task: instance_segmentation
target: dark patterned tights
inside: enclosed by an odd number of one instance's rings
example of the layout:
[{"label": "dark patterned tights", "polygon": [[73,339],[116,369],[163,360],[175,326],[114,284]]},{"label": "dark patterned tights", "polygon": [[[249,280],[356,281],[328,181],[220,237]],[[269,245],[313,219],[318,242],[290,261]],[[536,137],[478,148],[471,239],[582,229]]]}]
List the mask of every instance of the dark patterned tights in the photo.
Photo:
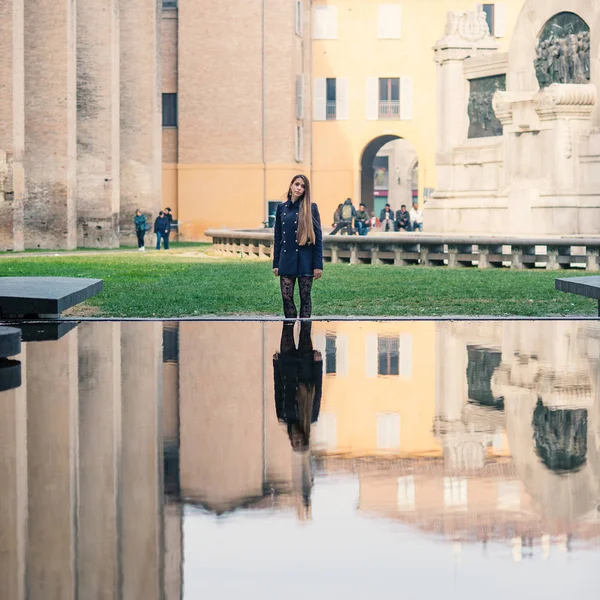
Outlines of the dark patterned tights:
[{"label": "dark patterned tights", "polygon": [[312,313],[311,288],[312,290],[313,277],[307,276],[296,278],[297,277],[288,277],[280,276],[280,282],[285,318],[297,318],[297,309],[294,300],[294,291],[296,279],[299,281],[300,301],[300,318],[310,318]]}]

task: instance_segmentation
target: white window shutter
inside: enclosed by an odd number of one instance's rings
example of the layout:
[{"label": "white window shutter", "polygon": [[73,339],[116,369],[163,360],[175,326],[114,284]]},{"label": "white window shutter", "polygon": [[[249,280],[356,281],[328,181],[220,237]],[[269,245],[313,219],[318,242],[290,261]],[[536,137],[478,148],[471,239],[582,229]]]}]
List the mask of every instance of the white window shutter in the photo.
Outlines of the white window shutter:
[{"label": "white window shutter", "polygon": [[326,120],[326,111],[327,85],[326,78],[315,78],[313,88],[313,121],[322,121]]},{"label": "white window shutter", "polygon": [[336,120],[348,120],[348,78],[344,77],[336,78]]},{"label": "white window shutter", "polygon": [[327,39],[338,39],[338,6],[327,6],[328,11],[327,18]]},{"label": "white window shutter", "polygon": [[415,508],[415,493],[414,476],[410,475],[408,476],[399,477],[397,481],[397,505],[399,510],[411,510]]},{"label": "white window shutter", "polygon": [[335,414],[333,413],[322,412],[315,426],[313,446],[314,449],[333,450],[337,449],[337,419]]},{"label": "white window shutter", "polygon": [[337,361],[337,376],[348,377],[348,336],[345,334],[338,334],[336,339]]},{"label": "white window shutter", "polygon": [[304,115],[304,78],[302,74],[296,76],[296,119],[303,119]]},{"label": "white window shutter", "polygon": [[326,348],[326,338],[325,334],[317,334],[313,336],[313,348],[321,353],[325,360]]},{"label": "white window shutter", "polygon": [[376,378],[378,373],[378,341],[377,334],[367,334],[365,338],[365,348],[366,362],[365,373],[367,378]]},{"label": "white window shutter", "polygon": [[378,39],[401,39],[402,35],[402,4],[380,4],[378,7]]},{"label": "white window shutter", "polygon": [[376,77],[368,77],[366,84],[366,116],[367,120],[378,120],[379,104],[379,79]]},{"label": "white window shutter", "polygon": [[400,353],[399,361],[400,360],[399,370],[402,377],[408,378],[412,378],[412,335],[408,334],[401,334],[399,347]]},{"label": "white window shutter", "polygon": [[295,23],[295,33],[300,36],[302,36],[303,30],[303,4],[302,0],[296,0]]},{"label": "white window shutter", "polygon": [[315,6],[314,12],[313,35],[313,39],[326,39],[327,35],[328,7],[329,6]]},{"label": "white window shutter", "polygon": [[303,158],[303,127],[299,124],[295,129],[295,158],[296,162],[302,162]]},{"label": "white window shutter", "polygon": [[506,3],[496,3],[494,6],[494,30],[493,35],[498,38],[505,37],[506,35]]},{"label": "white window shutter", "polygon": [[410,76],[400,77],[400,120],[412,120],[413,116],[413,78]]},{"label": "white window shutter", "polygon": [[377,415],[377,448],[383,450],[396,450],[400,449],[400,415],[396,413],[383,413]]}]

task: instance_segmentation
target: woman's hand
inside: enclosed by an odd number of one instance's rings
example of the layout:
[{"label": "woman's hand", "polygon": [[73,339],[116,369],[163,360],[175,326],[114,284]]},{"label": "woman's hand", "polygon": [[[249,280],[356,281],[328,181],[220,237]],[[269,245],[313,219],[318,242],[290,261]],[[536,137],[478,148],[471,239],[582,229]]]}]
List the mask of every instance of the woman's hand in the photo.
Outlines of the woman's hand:
[{"label": "woman's hand", "polygon": [[320,269],[314,269],[313,273],[314,277],[315,281],[316,280],[322,277],[323,271]]},{"label": "woman's hand", "polygon": [[277,278],[279,275],[278,268],[274,268],[273,271],[274,274]]}]

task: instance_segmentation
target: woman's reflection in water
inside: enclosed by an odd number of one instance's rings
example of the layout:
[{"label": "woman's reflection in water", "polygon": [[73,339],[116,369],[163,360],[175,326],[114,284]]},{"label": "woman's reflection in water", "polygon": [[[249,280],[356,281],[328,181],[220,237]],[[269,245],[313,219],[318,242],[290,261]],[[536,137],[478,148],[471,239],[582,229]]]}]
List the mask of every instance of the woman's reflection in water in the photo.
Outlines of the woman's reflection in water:
[{"label": "woman's reflection in water", "polygon": [[311,337],[311,322],[301,322],[298,348],[294,339],[294,324],[285,322],[283,326],[279,353],[274,354],[274,378],[276,411],[278,420],[287,426],[287,431],[294,454],[293,459],[293,479],[294,489],[302,500],[298,506],[298,515],[301,520],[309,520],[311,516],[310,499],[313,479],[311,470],[310,451],[311,425],[316,423],[319,415],[322,392],[322,382],[323,366],[321,353],[313,349]]}]

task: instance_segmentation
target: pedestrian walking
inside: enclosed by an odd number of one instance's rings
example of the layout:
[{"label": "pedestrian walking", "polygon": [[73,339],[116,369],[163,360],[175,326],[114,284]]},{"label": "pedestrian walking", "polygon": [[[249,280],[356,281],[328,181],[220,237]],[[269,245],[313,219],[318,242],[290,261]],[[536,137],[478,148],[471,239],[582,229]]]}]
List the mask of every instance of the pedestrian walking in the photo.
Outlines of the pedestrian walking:
[{"label": "pedestrian walking", "polygon": [[322,229],[318,207],[311,200],[309,179],[304,175],[297,175],[292,179],[287,194],[287,200],[277,207],[274,234],[274,246],[273,273],[280,278],[280,284],[285,318],[297,318],[297,310],[294,300],[294,292],[296,281],[298,279],[300,296],[300,318],[310,318],[312,314],[312,303],[311,294],[313,281],[322,277],[323,267]]},{"label": "pedestrian walking", "polygon": [[[161,244],[161,240],[166,240],[166,236],[168,225],[168,221],[163,211],[160,211],[158,216],[155,221],[154,226],[154,233],[157,235],[156,250],[160,250]],[[169,249],[166,246],[165,249]]]},{"label": "pedestrian walking", "polygon": [[147,226],[146,217],[139,209],[136,209],[134,219],[134,226],[135,226],[138,244],[138,251],[145,251],[144,238],[147,230]]},{"label": "pedestrian walking", "polygon": [[164,246],[165,250],[169,250],[169,241],[170,233],[172,225],[173,218],[170,207],[168,207],[164,209],[165,217],[168,221],[168,225],[165,237],[164,238]]}]

